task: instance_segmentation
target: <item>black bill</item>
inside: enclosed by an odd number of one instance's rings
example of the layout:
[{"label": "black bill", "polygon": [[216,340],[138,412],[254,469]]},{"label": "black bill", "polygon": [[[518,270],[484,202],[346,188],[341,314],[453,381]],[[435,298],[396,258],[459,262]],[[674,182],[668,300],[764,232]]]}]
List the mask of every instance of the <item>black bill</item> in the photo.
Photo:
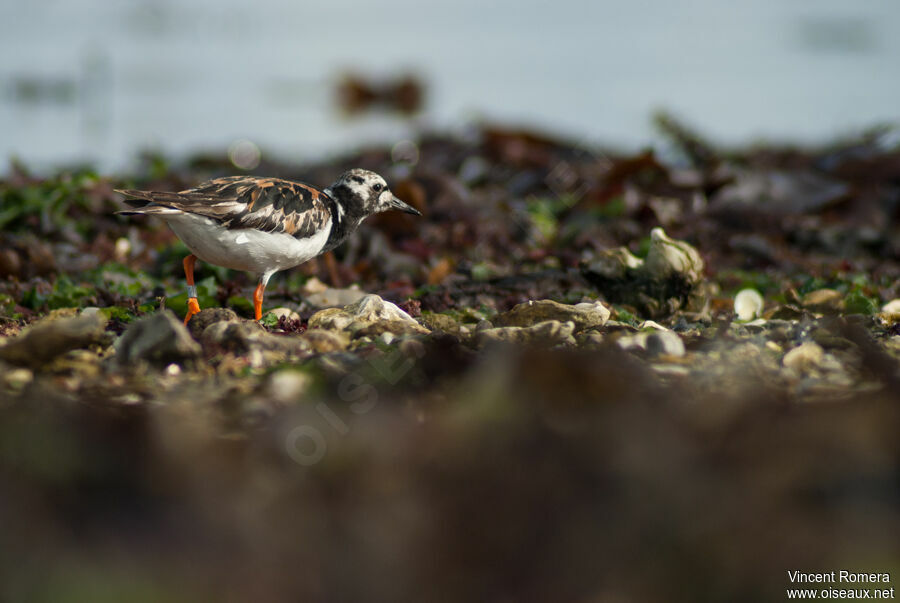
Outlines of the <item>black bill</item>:
[{"label": "black bill", "polygon": [[422,215],[420,211],[411,206],[397,198],[396,196],[392,196],[392,198],[388,201],[387,206],[388,209],[395,209],[403,212],[420,216]]}]

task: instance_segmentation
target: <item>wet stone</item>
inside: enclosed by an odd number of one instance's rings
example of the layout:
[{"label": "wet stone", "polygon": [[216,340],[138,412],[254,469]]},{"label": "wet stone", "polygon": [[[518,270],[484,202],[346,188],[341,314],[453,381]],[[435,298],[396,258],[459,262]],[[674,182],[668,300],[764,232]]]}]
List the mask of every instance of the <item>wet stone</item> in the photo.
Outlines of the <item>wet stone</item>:
[{"label": "wet stone", "polygon": [[704,268],[704,263],[699,253],[694,247],[683,241],[678,241],[668,237],[662,228],[657,227],[651,230],[651,245],[643,268],[650,276],[659,280],[663,280],[675,277],[682,279],[689,284],[696,284],[701,280]]},{"label": "wet stone", "polygon": [[349,344],[349,339],[343,334],[336,332],[319,329],[310,329],[300,336],[306,346],[314,353],[324,354],[337,352],[345,350]]},{"label": "wet stone", "polygon": [[308,328],[312,329],[314,328],[330,330],[343,330],[353,322],[353,317],[347,312],[340,308],[328,308],[315,313],[309,320],[308,324]]},{"label": "wet stone", "polygon": [[353,337],[378,337],[388,333],[396,336],[422,334],[427,332],[418,323],[401,320],[384,320],[369,323],[362,321],[355,321],[346,327],[346,330],[352,333]]},{"label": "wet stone", "polygon": [[45,318],[32,325],[16,337],[9,340],[0,349],[0,360],[22,366],[39,367],[72,350],[82,349],[95,344],[108,345],[110,337],[105,331],[106,319],[99,313],[90,313],[86,315],[74,316],[56,315]]},{"label": "wet stone", "polygon": [[602,327],[610,317],[610,310],[601,302],[585,302],[572,305],[564,304],[551,300],[527,301],[518,305],[507,312],[497,315],[493,320],[493,324],[498,327],[507,327],[512,326],[525,327],[549,320],[556,320],[562,322],[571,321],[575,326],[575,332]]},{"label": "wet stone", "polygon": [[636,257],[625,248],[601,251],[581,264],[581,273],[590,282],[610,301],[635,307],[643,314],[653,317],[667,316],[682,308],[698,309],[707,295],[706,287],[703,281],[704,263],[698,251],[688,243],[669,238],[662,228],[651,229],[649,250],[645,261]]},{"label": "wet stone", "polygon": [[423,313],[420,322],[426,327],[433,331],[442,332],[452,334],[458,334],[460,329],[460,323],[450,316],[445,314],[435,313]]},{"label": "wet stone", "polygon": [[226,308],[207,308],[192,316],[187,325],[188,329],[193,337],[198,340],[206,328],[211,325],[218,322],[238,322],[241,320],[233,310]]},{"label": "wet stone", "polygon": [[419,324],[407,313],[394,304],[384,300],[376,295],[367,295],[358,301],[345,307],[344,310],[352,316],[355,320],[372,322],[380,320],[398,320],[417,325]]},{"label": "wet stone", "polygon": [[203,331],[200,340],[204,347],[209,349],[216,348],[226,351],[243,354],[255,349],[273,349],[292,346],[282,344],[289,342],[289,338],[284,338],[269,334],[263,327],[254,321],[233,322],[221,321],[210,325]]},{"label": "wet stone", "polygon": [[475,335],[476,344],[480,346],[490,343],[500,343],[537,344],[554,345],[558,344],[575,345],[576,341],[572,335],[575,329],[574,323],[570,322],[562,323],[555,320],[549,320],[527,327],[500,327],[478,331]]},{"label": "wet stone", "polygon": [[309,321],[309,329],[316,328],[331,330],[346,330],[362,336],[369,335],[379,335],[384,332],[389,331],[395,334],[411,334],[415,333],[426,334],[430,331],[422,326],[409,315],[394,304],[384,300],[376,295],[367,295],[358,301],[343,308],[331,308],[319,311],[312,316]]},{"label": "wet stone", "polygon": [[[485,330],[495,328],[495,325],[490,321],[483,319],[478,322],[475,326],[475,330],[476,332]],[[530,326],[528,325],[504,325],[501,324],[497,326]],[[532,322],[528,324],[533,324]]]},{"label": "wet stone", "polygon": [[116,344],[116,359],[119,364],[126,365],[142,361],[158,366],[164,367],[172,363],[181,363],[198,359],[201,353],[201,347],[191,336],[184,324],[171,311],[166,310],[135,321],[125,331]]}]

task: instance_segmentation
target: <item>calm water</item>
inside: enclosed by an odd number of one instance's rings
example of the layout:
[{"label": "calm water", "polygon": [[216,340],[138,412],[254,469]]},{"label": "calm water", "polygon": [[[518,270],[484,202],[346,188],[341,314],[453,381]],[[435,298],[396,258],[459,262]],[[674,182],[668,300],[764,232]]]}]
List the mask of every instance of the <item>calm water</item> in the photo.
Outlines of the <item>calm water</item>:
[{"label": "calm water", "polygon": [[219,151],[243,138],[287,159],[308,159],[376,141],[394,142],[412,134],[416,125],[385,116],[348,121],[335,110],[332,90],[336,77],[348,68],[378,75],[413,69],[429,82],[427,107],[418,122],[452,129],[480,117],[539,126],[591,141],[635,147],[654,143],[650,114],[664,106],[721,142],[736,143],[757,139],[815,141],[877,123],[900,120],[900,1],[837,2],[832,0],[760,0],[743,6],[712,0],[611,2],[560,0],[550,3],[468,0],[430,6],[418,0],[355,1],[335,0],[319,6],[285,0],[137,0],[113,3],[108,0],[33,0],[0,4],[0,157],[18,156],[31,165],[46,166],[81,159],[95,161],[105,170],[127,167],[139,149],[151,148],[178,155],[200,150]]}]

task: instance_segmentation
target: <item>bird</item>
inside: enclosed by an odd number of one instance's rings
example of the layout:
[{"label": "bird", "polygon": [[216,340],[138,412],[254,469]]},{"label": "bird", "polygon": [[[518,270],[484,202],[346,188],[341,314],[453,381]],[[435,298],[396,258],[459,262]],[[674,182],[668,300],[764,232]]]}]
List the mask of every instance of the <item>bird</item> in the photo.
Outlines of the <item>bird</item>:
[{"label": "bird", "polygon": [[183,261],[188,293],[188,307],[184,324],[200,311],[193,273],[196,260],[256,274],[259,280],[253,296],[255,319],[260,321],[265,288],[271,276],[277,272],[294,267],[335,248],[347,239],[368,216],[393,209],[420,216],[421,212],[399,199],[392,193],[383,177],[372,171],[356,168],[342,173],[334,183],[323,190],[299,181],[255,176],[230,176],[213,179],[179,192],[117,190],[131,208],[115,213],[125,215],[153,215],[161,217],[191,252]]}]

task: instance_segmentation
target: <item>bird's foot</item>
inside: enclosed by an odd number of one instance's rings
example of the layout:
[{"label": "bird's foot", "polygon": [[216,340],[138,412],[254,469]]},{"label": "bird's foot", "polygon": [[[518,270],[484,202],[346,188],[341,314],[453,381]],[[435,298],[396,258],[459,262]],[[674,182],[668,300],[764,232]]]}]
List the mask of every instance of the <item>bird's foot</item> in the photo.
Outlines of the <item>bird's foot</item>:
[{"label": "bird's foot", "polygon": [[188,299],[187,306],[187,313],[184,320],[184,324],[187,325],[190,320],[192,316],[200,312],[199,304],[197,298],[192,297]]}]

